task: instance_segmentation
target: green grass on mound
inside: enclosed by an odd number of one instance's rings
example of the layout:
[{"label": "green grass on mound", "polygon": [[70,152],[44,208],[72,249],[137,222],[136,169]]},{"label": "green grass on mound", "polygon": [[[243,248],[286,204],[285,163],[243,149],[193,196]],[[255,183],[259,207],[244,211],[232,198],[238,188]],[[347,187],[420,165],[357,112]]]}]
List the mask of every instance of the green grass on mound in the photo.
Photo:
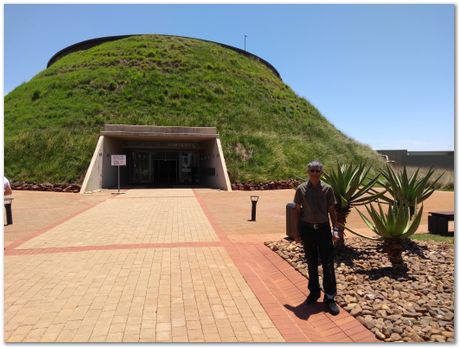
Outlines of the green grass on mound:
[{"label": "green grass on mound", "polygon": [[425,241],[432,241],[442,243],[450,244],[454,244],[454,233],[449,233],[449,235],[444,236],[428,233],[425,233],[421,234],[415,234],[410,237],[411,239]]},{"label": "green grass on mound", "polygon": [[85,51],[75,52],[64,57],[26,83],[22,84],[5,97],[5,173],[15,181],[50,182],[81,182],[88,166],[101,129],[105,123],[150,125],[213,126],[219,130],[231,180],[259,182],[305,175],[305,163],[316,158],[321,160],[328,166],[336,162],[366,159],[378,167],[382,163],[374,151],[344,135],[331,124],[306,100],[298,96],[265,65],[256,60],[219,45],[192,39],[154,35],[145,35],[104,43]]}]

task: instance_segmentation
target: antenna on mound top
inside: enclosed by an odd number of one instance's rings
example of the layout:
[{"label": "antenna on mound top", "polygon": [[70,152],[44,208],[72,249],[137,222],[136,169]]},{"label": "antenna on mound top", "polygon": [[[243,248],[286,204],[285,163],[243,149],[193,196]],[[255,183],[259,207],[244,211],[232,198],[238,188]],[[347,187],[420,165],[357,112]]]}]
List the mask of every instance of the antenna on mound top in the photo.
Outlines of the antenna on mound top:
[{"label": "antenna on mound top", "polygon": [[248,35],[245,34],[244,37],[244,51],[246,51],[246,39]]}]

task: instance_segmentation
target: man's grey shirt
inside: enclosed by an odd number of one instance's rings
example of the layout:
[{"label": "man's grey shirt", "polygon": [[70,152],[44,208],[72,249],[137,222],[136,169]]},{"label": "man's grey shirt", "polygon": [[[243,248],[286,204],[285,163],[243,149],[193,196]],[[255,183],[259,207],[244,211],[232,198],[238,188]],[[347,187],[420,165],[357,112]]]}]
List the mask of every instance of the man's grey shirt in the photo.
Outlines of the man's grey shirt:
[{"label": "man's grey shirt", "polygon": [[331,206],[336,204],[336,199],[333,190],[330,185],[320,181],[318,185],[315,187],[308,181],[298,186],[295,193],[294,202],[301,205],[303,208],[303,212],[301,218],[304,222],[311,223],[324,223],[329,221],[328,214],[328,208]]}]

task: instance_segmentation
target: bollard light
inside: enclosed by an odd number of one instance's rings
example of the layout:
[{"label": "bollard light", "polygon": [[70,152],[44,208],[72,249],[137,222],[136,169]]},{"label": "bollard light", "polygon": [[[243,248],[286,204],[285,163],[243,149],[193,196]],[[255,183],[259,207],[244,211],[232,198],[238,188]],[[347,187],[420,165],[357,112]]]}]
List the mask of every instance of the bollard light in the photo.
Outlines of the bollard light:
[{"label": "bollard light", "polygon": [[252,205],[251,216],[251,220],[249,221],[256,221],[256,206],[259,199],[259,196],[251,195],[250,198]]}]

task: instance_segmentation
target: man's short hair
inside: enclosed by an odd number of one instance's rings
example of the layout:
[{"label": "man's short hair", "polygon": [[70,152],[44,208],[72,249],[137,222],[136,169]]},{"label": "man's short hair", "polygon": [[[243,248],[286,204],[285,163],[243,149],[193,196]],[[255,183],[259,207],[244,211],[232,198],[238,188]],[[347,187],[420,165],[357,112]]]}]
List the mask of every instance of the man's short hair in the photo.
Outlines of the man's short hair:
[{"label": "man's short hair", "polygon": [[320,161],[316,160],[314,160],[309,163],[308,164],[308,170],[314,169],[322,171],[323,169],[323,165]]}]

